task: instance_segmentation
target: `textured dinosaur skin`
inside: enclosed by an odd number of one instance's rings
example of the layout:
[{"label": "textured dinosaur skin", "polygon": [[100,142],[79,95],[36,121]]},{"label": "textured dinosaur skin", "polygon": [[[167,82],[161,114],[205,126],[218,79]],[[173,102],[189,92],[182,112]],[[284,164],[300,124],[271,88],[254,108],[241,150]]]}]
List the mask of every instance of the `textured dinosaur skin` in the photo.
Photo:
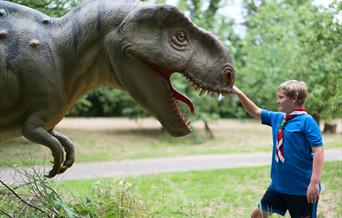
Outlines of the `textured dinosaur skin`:
[{"label": "textured dinosaur skin", "polygon": [[197,27],[176,8],[172,6],[148,4],[133,0],[92,0],[76,8],[61,18],[52,18],[28,7],[0,0],[0,142],[10,137],[23,136],[32,141],[46,146],[51,150],[54,160],[54,165],[47,178],[63,172],[73,164],[75,159],[74,147],[71,140],[54,129],[74,102],[90,91],[103,86],[116,88],[128,92],[135,101],[157,118],[169,133],[174,136],[183,136],[192,132],[189,124],[175,101],[180,100],[188,105],[193,112],[193,106],[190,99],[173,89],[169,77],[174,72],[180,72],[194,85],[211,94],[227,94],[233,86],[235,75],[230,56],[225,46],[211,34]]}]

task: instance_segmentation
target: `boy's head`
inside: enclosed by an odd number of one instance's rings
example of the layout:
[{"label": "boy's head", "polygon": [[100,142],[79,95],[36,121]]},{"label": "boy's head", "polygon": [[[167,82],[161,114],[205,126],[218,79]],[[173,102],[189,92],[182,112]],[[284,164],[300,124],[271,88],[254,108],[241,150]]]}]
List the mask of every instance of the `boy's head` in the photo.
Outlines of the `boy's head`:
[{"label": "boy's head", "polygon": [[278,89],[277,87],[277,92],[281,92],[291,99],[297,99],[296,102],[298,105],[299,106],[303,106],[304,103],[307,95],[307,85],[302,81],[292,80],[288,80],[290,81],[286,81],[279,85]]}]

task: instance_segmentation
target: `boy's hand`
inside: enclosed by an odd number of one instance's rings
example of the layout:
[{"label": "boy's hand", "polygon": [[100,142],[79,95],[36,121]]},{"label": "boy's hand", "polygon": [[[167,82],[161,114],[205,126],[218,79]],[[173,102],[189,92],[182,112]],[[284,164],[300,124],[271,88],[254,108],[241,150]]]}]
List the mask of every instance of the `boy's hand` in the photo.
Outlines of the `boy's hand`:
[{"label": "boy's hand", "polygon": [[307,190],[307,197],[308,203],[314,203],[318,202],[320,193],[319,192],[319,185],[317,183],[313,183],[311,182],[308,187]]},{"label": "boy's hand", "polygon": [[234,85],[231,90],[230,93],[230,94],[234,94],[235,96],[238,92],[242,92],[241,91],[238,87]]}]

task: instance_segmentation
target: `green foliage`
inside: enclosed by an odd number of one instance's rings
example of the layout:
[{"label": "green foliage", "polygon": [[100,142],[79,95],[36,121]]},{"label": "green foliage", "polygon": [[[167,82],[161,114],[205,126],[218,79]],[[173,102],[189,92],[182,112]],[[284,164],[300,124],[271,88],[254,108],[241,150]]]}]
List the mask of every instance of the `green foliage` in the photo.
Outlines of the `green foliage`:
[{"label": "green foliage", "polygon": [[[253,167],[251,168],[241,168],[179,173],[170,173],[150,176],[138,177],[131,177],[126,180],[136,188],[131,191],[136,191],[139,196],[143,196],[144,204],[149,206],[149,217],[177,217],[181,218],[188,217],[223,217],[228,218],[249,217],[252,210],[260,199],[269,182],[269,167]],[[341,170],[341,161],[326,163],[322,180],[325,188],[321,191],[321,201],[318,208],[318,218],[338,217],[341,213],[342,205],[342,195],[340,191],[342,171]],[[88,192],[83,190],[89,190],[93,185],[96,180],[76,181],[65,182],[65,186],[70,188],[83,195],[89,196]],[[113,179],[104,179],[100,180],[102,184],[109,183],[113,184]],[[290,217],[288,213],[285,217]]]},{"label": "green foliage", "polygon": [[117,185],[96,183],[91,187],[91,198],[87,197],[84,201],[78,198],[71,192],[61,191],[62,187],[45,178],[40,172],[34,171],[33,172],[23,171],[22,177],[26,183],[16,187],[10,187],[0,179],[0,217],[5,214],[9,217],[30,217],[41,218],[50,217],[81,218],[85,217],[92,218],[102,217],[121,218],[149,217],[150,212],[144,203],[134,189],[133,185],[125,181],[121,180],[115,184]]},{"label": "green foliage", "polygon": [[[157,175],[137,177],[131,177],[124,180],[117,180],[112,178],[87,180],[74,180],[56,184],[50,183],[48,193],[53,193],[51,201],[64,202],[61,204],[68,212],[63,209],[57,210],[59,206],[55,207],[50,217],[81,218],[101,218],[146,217],[150,218],[157,217],[235,217],[247,217],[260,199],[269,182],[269,167],[253,167],[249,168],[226,169],[181,173],[170,173]],[[318,217],[322,218],[335,217],[340,217],[342,209],[341,179],[341,161],[326,162],[322,179],[324,187],[321,193],[318,209]],[[4,186],[0,186],[0,217],[5,212],[13,217],[49,217],[31,208],[22,209],[22,205]],[[25,199],[31,199],[31,203],[37,206],[45,206],[46,211],[52,205],[48,200],[36,201],[33,195],[25,195],[18,189],[22,189],[26,186],[12,188]],[[37,186],[44,190],[47,186],[41,183]],[[19,215],[13,211],[22,211]],[[288,213],[285,217],[290,217]]]},{"label": "green foliage", "polygon": [[[245,25],[247,29],[246,35],[243,39],[233,31],[234,21],[219,13],[219,9],[231,2],[227,0],[187,0],[178,2],[178,7],[199,26],[217,35],[227,46],[231,51],[237,74],[236,84],[243,90],[261,107],[276,110],[275,97],[275,88],[282,82],[289,79],[303,80],[308,84],[309,94],[306,105],[310,113],[318,115],[325,119],[332,119],[341,116],[342,100],[342,91],[339,87],[342,83],[341,69],[342,65],[340,58],[342,54],[341,37],[342,31],[341,18],[336,19],[342,8],[341,1],[335,1],[327,8],[317,8],[309,0],[288,1],[264,0],[260,1],[260,5],[256,5],[254,1],[244,1],[244,6],[247,10],[245,18]],[[126,93],[112,89],[100,89],[80,100],[69,112],[69,116],[126,116],[135,118],[149,116],[146,112],[136,105]],[[217,102],[214,98],[206,96],[198,96],[198,91],[193,90],[190,83],[176,74],[172,79],[172,84],[192,99],[196,109],[196,114],[192,116],[191,120],[202,120],[206,123],[219,117],[245,117],[246,114],[237,100],[232,97],[226,97],[222,102]],[[84,0],[12,0],[39,10],[52,16],[61,16],[75,6],[79,4]],[[165,0],[145,0],[149,2],[165,3]],[[189,110],[180,103],[187,114]]]},{"label": "green foliage", "polygon": [[327,9],[319,9],[308,2],[303,1],[301,4],[289,4],[285,2],[265,1],[254,13],[250,13],[247,23],[248,31],[244,42],[241,60],[237,62],[240,73],[237,83],[259,105],[266,108],[276,110],[274,102],[274,93],[278,85],[283,81],[291,79],[303,80],[308,84],[309,90],[309,94],[306,105],[311,113],[315,113],[320,114],[323,118],[328,119],[341,116],[340,112],[342,96],[341,91],[337,88],[341,81],[341,62],[337,60],[341,57],[342,53],[341,40],[341,25],[334,19],[342,5],[333,4]]},{"label": "green foliage", "polygon": [[78,217],[70,206],[55,189],[54,185],[46,179],[42,173],[33,169],[31,172],[22,170],[18,172],[25,184],[15,187],[10,187],[1,180],[0,195],[1,200],[0,203],[0,208],[5,209],[1,212],[9,217],[34,217],[38,218],[42,217],[63,217],[74,218]]},{"label": "green foliage", "polygon": [[18,3],[38,10],[53,17],[59,17],[63,15],[74,7],[85,1],[86,0],[53,0],[55,1],[47,0],[11,0],[11,2]]},{"label": "green foliage", "polygon": [[68,111],[67,116],[81,116],[87,114],[92,107],[92,103],[88,100],[85,98],[80,98],[77,103]]},{"label": "green foliage", "polygon": [[96,90],[80,100],[71,109],[68,114],[70,116],[75,116],[73,115],[82,116],[98,117],[113,116],[124,116],[132,118],[138,118],[145,117],[149,114],[135,103],[131,97],[125,92],[119,90],[108,88],[102,88],[97,90]]},{"label": "green foliage", "polygon": [[325,119],[330,119],[341,116],[342,98],[342,91],[340,87],[342,83],[342,78],[341,74],[342,66],[341,60],[342,52],[341,40],[342,36],[342,20],[337,21],[335,16],[342,10],[342,2],[331,4],[329,8],[315,13],[308,13],[303,6],[299,12],[299,13],[306,14],[306,20],[302,19],[301,21],[307,29],[313,29],[316,31],[301,30],[301,39],[302,49],[299,54],[302,58],[302,65],[307,67],[302,67],[300,74],[301,78],[308,82],[311,93],[308,97],[308,106],[310,110],[318,114]]}]

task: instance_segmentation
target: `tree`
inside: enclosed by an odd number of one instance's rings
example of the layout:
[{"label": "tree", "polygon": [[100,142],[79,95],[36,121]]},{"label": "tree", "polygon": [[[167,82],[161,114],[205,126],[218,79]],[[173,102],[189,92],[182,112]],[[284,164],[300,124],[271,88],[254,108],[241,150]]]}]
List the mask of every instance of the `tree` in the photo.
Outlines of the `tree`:
[{"label": "tree", "polygon": [[252,7],[247,18],[247,34],[243,42],[241,61],[237,61],[240,72],[238,84],[260,105],[267,108],[276,110],[274,102],[274,92],[279,83],[285,80],[292,79],[303,80],[309,85],[309,92],[307,106],[311,114],[316,114],[321,116],[325,119],[329,119],[341,116],[340,112],[342,95],[340,90],[337,87],[339,82],[341,85],[341,63],[338,61],[342,54],[341,49],[341,26],[334,18],[341,9],[341,5],[336,2],[331,5],[328,9],[320,9],[313,5],[308,1],[263,1],[259,8]]},{"label": "tree", "polygon": [[[330,120],[337,117],[341,117],[342,95],[342,91],[340,87],[342,84],[342,78],[341,74],[342,66],[341,60],[342,52],[342,25],[342,20],[337,20],[337,15],[342,9],[342,2],[335,1],[326,9],[322,9],[311,14],[307,13],[307,19],[302,21],[306,26],[306,28],[313,31],[301,31],[301,39],[302,49],[299,55],[307,58],[303,59],[302,65],[307,67],[301,68],[301,78],[305,79],[309,85],[311,93],[308,97],[308,107],[314,114],[319,122],[321,117],[329,121]],[[304,8],[301,8],[301,13],[305,13]]]},{"label": "tree", "polygon": [[50,16],[57,17],[61,16],[63,15],[74,7],[78,5],[82,2],[84,2],[84,0],[53,0],[55,1],[47,0],[11,0],[11,2],[17,3],[33,8],[42,12]]}]

